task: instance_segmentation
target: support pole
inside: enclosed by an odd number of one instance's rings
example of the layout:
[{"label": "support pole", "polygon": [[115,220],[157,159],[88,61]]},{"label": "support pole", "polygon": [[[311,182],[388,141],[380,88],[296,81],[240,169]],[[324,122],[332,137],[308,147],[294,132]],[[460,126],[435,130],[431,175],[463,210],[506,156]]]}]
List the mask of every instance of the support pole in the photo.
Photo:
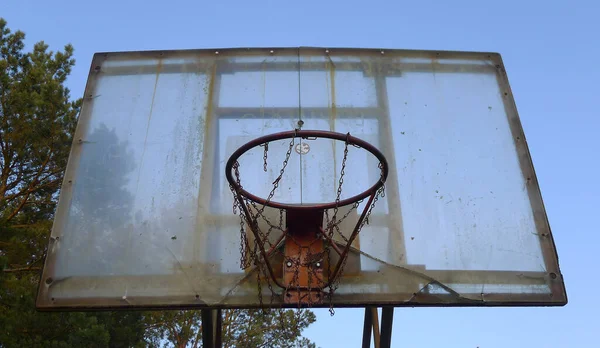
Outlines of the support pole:
[{"label": "support pole", "polygon": [[363,333],[362,348],[370,348],[371,341],[371,337],[373,337],[374,345],[375,348],[380,348],[380,336],[379,325],[378,312],[377,307],[365,307],[365,316],[363,329]]},{"label": "support pole", "polygon": [[370,348],[371,340],[371,335],[373,324],[373,318],[371,310],[371,308],[367,307],[365,309],[364,323],[363,330],[362,348]]},{"label": "support pole", "polygon": [[216,313],[216,318],[215,323],[216,321],[215,330],[215,348],[221,348],[222,346],[222,310],[217,308]]},{"label": "support pole", "polygon": [[391,348],[391,340],[392,330],[394,307],[382,307],[381,334],[381,348]]},{"label": "support pole", "polygon": [[221,348],[222,344],[221,327],[222,325],[221,310],[219,309],[214,310],[210,309],[201,309],[202,327],[202,335],[203,347],[208,348]]}]

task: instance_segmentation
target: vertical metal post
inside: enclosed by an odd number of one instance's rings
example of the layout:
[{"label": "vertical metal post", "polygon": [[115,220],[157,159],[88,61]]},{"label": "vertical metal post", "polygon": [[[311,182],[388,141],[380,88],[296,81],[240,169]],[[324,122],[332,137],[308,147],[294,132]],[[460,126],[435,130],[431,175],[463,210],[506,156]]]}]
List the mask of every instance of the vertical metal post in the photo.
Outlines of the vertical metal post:
[{"label": "vertical metal post", "polygon": [[213,323],[213,319],[212,310],[208,309],[201,310],[202,326],[202,335],[203,347],[210,348],[214,347]]},{"label": "vertical metal post", "polygon": [[377,307],[365,307],[365,316],[363,329],[363,333],[362,348],[370,348],[371,340],[371,336],[373,336],[374,346],[376,348],[380,348],[380,338],[379,323]]},{"label": "vertical metal post", "polygon": [[371,336],[373,323],[373,319],[372,312],[370,307],[365,307],[365,311],[364,322],[363,331],[362,348],[370,348],[371,340]]},{"label": "vertical metal post", "polygon": [[382,307],[381,334],[381,348],[391,348],[391,342],[392,328],[394,308],[392,307]]},{"label": "vertical metal post", "polygon": [[210,309],[201,309],[202,327],[202,339],[203,347],[208,348],[221,348],[222,344],[222,332],[221,325],[222,327],[221,310],[219,309],[214,310]]},{"label": "vertical metal post", "polygon": [[215,334],[215,348],[221,348],[222,346],[222,311],[221,309],[217,309],[216,311],[215,309],[215,317],[216,315],[215,322],[215,328],[214,326]]}]

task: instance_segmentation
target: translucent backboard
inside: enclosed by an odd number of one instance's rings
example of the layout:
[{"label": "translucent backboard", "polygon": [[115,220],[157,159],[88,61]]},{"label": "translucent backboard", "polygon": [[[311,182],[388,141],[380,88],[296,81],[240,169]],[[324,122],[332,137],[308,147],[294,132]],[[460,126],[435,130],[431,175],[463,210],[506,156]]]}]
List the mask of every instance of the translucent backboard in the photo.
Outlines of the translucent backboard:
[{"label": "translucent backboard", "polygon": [[[242,308],[259,306],[256,270],[240,268],[240,218],[232,212],[233,197],[224,174],[226,160],[238,147],[260,136],[295,129],[345,132],[373,144],[386,156],[390,170],[384,195],[356,240],[333,301],[334,306],[487,306],[564,305],[567,300],[554,243],[524,135],[500,56],[492,53],[306,48],[101,53],[94,55],[82,109],[58,205],[37,301],[39,309],[98,308],[170,308],[189,307]],[[273,201],[301,204],[335,201],[345,144],[321,139],[303,139],[295,147]],[[240,173],[245,189],[260,197],[268,196],[285,157],[289,141],[269,143],[266,170],[263,149],[259,147],[240,158]],[[350,197],[374,184],[380,174],[374,156],[352,146],[348,152],[342,197]],[[344,233],[349,233],[359,214],[350,214]],[[263,305],[277,307],[283,304],[276,297]],[[270,298],[269,290],[262,285],[263,297]],[[267,210],[275,218],[280,212]]]}]

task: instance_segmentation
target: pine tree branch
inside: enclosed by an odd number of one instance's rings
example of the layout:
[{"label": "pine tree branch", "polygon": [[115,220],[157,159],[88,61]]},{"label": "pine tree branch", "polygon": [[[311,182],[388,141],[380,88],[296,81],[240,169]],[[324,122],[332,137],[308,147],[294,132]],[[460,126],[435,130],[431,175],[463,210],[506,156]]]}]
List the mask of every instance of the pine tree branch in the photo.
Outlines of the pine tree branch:
[{"label": "pine tree branch", "polygon": [[193,348],[197,348],[201,338],[202,332],[202,322],[199,327],[198,331],[196,335],[195,342],[193,344]]},{"label": "pine tree branch", "polygon": [[17,193],[9,196],[8,195],[5,201],[5,204],[9,203],[20,196],[25,195],[29,196],[30,194],[35,192],[43,188],[56,184],[59,180],[58,178],[53,180],[52,180],[40,185],[38,185],[28,190],[24,189]]},{"label": "pine tree branch", "polygon": [[55,180],[50,181],[41,185],[39,185],[32,189],[28,190],[21,202],[18,206],[9,216],[5,221],[7,222],[14,218],[27,202],[31,193],[33,193],[43,188],[57,183],[59,179],[55,179]]},{"label": "pine tree branch", "polygon": [[231,316],[232,310],[227,310],[223,311],[225,312],[224,318],[222,324],[226,329],[225,328],[225,333],[223,341],[224,348],[229,348],[229,341],[231,333],[232,322],[231,321]]},{"label": "pine tree branch", "polygon": [[13,229],[12,228],[18,229],[23,228],[28,228],[41,225],[40,223],[34,223],[30,224],[22,224],[10,225],[6,227]]},{"label": "pine tree branch", "polygon": [[[27,189],[22,190],[18,195],[25,191],[27,191],[26,196],[23,201],[26,201],[32,191],[34,185],[39,183],[38,179],[46,168],[46,167],[52,156],[52,148],[50,148],[49,154],[40,167],[34,178],[31,181]],[[17,210],[10,215],[8,220],[12,219],[12,217],[23,207],[21,206],[25,203],[22,203]],[[3,197],[6,202],[7,203],[11,201],[13,199],[7,199]]]},{"label": "pine tree branch", "polygon": [[23,268],[18,268],[8,269],[4,269],[3,272],[8,273],[25,272],[34,271],[38,271],[43,269],[40,267],[25,267]]},{"label": "pine tree branch", "polygon": [[[4,196],[8,189],[8,181],[10,170],[11,164],[7,157],[8,157],[7,152],[3,146],[2,150],[3,162],[3,166],[2,171],[0,175],[0,197],[4,197]],[[4,144],[5,143],[1,140],[0,139],[0,144]]]}]

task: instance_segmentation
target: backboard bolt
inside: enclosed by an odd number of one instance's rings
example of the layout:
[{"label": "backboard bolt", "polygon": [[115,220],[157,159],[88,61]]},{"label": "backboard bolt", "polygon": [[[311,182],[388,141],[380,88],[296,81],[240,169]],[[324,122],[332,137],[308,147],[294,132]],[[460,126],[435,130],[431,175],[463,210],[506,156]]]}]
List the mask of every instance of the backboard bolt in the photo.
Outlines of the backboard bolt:
[{"label": "backboard bolt", "polygon": [[381,53],[382,55],[386,53],[382,50],[380,53]]},{"label": "backboard bolt", "polygon": [[290,261],[289,260],[286,264],[287,267],[292,267],[292,262]]},{"label": "backboard bolt", "polygon": [[219,53],[219,51],[215,51],[215,54],[218,55]]},{"label": "backboard bolt", "polygon": [[270,50],[270,54],[274,54],[274,51],[272,50]]},{"label": "backboard bolt", "polygon": [[300,119],[297,123],[297,124],[300,129],[303,125],[305,123],[301,120]]},{"label": "backboard bolt", "polygon": [[326,54],[329,54],[329,50],[327,48],[325,51]]}]

